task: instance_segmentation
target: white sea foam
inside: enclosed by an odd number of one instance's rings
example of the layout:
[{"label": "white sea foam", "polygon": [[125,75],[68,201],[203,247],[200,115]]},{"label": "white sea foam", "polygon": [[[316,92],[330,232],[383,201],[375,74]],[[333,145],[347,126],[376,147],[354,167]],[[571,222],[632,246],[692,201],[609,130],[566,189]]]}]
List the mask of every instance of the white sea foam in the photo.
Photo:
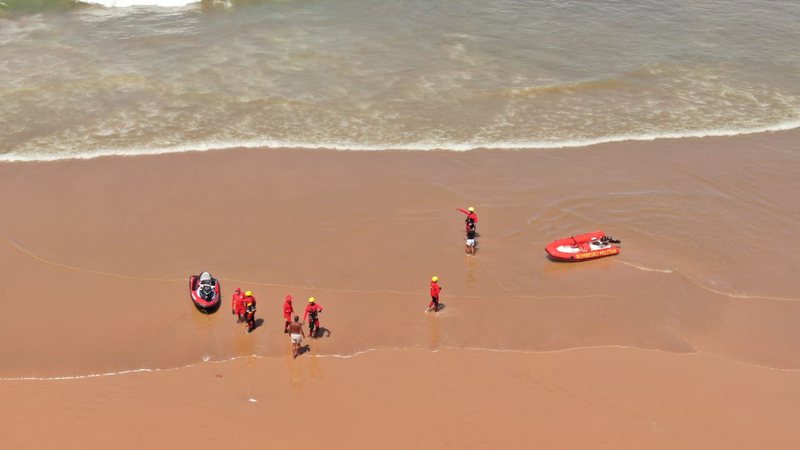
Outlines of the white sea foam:
[{"label": "white sea foam", "polygon": [[143,6],[176,7],[182,7],[193,3],[197,3],[201,0],[80,0],[85,3],[94,4],[109,7],[120,7]]},{"label": "white sea foam", "polygon": [[424,151],[436,150],[457,151],[467,151],[481,149],[550,149],[583,147],[609,143],[631,141],[650,141],[662,139],[675,139],[732,136],[790,130],[800,128],[800,120],[791,120],[772,125],[746,128],[738,128],[640,134],[629,134],[586,139],[554,141],[507,141],[451,143],[445,142],[419,142],[403,144],[368,145],[354,142],[321,142],[285,141],[268,139],[236,140],[227,141],[215,140],[160,147],[134,147],[101,149],[68,153],[62,152],[12,152],[0,154],[0,162],[52,161],[70,159],[90,159],[108,156],[137,156],[232,149],[239,148],[276,148],[319,149],[355,151],[405,150]]},{"label": "white sea foam", "polygon": [[[685,352],[678,352],[654,348],[615,344],[601,344],[597,345],[590,345],[538,350],[508,349],[481,347],[468,347],[446,346],[435,349],[430,349],[418,346],[399,348],[370,348],[358,351],[351,354],[322,354],[309,356],[319,358],[348,359],[355,358],[370,353],[379,351],[388,352],[422,351],[436,354],[443,350],[448,351],[460,351],[541,355],[604,350],[612,350],[646,352],[691,356],[708,356],[729,361],[736,364],[774,371],[798,373],[800,369],[789,367],[780,367],[764,365],[735,359],[722,355],[696,350]],[[199,364],[194,363],[172,368],[143,368],[91,374],[42,377],[27,376],[0,378],[0,382],[25,381],[37,382],[50,381],[72,381],[144,373],[170,372],[193,367]],[[234,357],[206,362],[207,363],[224,363],[245,358],[263,359],[265,356],[254,355]],[[257,403],[257,399],[249,397],[248,402]]]}]

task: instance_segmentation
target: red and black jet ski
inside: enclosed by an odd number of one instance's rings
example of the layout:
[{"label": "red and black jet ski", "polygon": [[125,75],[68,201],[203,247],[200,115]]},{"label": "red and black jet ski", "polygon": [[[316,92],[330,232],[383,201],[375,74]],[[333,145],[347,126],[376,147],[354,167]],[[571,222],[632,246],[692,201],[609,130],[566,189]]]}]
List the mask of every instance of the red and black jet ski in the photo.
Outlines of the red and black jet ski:
[{"label": "red and black jet ski", "polygon": [[206,314],[215,312],[219,308],[221,301],[221,289],[219,281],[211,276],[209,272],[204,272],[199,275],[190,275],[190,295],[193,302],[197,309]]},{"label": "red and black jet ski", "polygon": [[604,231],[596,231],[596,232],[584,234],[556,240],[546,246],[545,250],[551,258],[558,260],[575,262],[619,254],[620,252],[619,241],[605,235]]}]

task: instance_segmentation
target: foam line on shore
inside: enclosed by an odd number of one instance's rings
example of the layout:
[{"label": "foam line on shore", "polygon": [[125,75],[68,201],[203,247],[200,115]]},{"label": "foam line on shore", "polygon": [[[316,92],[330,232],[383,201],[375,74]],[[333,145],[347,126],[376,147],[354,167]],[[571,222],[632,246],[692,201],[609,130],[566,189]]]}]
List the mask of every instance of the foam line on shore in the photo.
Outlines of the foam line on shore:
[{"label": "foam line on shore", "polygon": [[[185,281],[181,279],[154,278],[99,271],[79,267],[52,261],[38,255],[7,237],[0,235],[0,239],[6,242],[15,249],[25,255],[39,262],[44,264],[69,270],[98,275],[138,281],[166,282],[171,283]],[[320,292],[351,294],[372,294],[418,296],[419,292],[391,290],[353,290],[324,288],[313,286],[295,285],[219,277],[223,281],[260,286],[279,287]],[[611,299],[616,299],[624,296],[607,294],[575,295],[544,295],[516,294],[493,296],[476,296],[452,294],[447,296],[454,299],[467,300],[527,299],[540,300],[590,300],[602,298]],[[704,285],[674,270],[647,269],[637,265],[620,261],[620,263],[642,270],[667,274],[680,274],[695,286],[718,295],[738,300],[764,300],[786,302],[800,302],[800,299],[785,297],[749,295],[723,292]],[[496,279],[492,278],[503,291],[508,291]],[[628,294],[623,297],[628,297],[645,294],[643,292],[639,294]]]},{"label": "foam line on shore", "polygon": [[353,142],[311,142],[283,141],[268,139],[244,140],[220,140],[204,141],[172,146],[108,148],[74,153],[20,153],[15,151],[0,153],[0,162],[43,162],[76,159],[90,159],[113,156],[142,156],[175,153],[217,151],[244,148],[253,149],[259,148],[266,149],[288,148],[293,149],[356,151],[389,151],[393,150],[412,151],[466,151],[482,149],[533,150],[538,149],[553,149],[587,147],[602,144],[632,141],[651,141],[663,139],[677,139],[733,136],[800,129],[800,119],[793,119],[766,126],[732,129],[719,129],[641,134],[628,134],[582,139],[571,139],[556,141],[520,141],[452,142],[419,142],[403,144],[390,144],[372,145]]},{"label": "foam line on shore", "polygon": [[676,271],[673,269],[664,269],[652,268],[640,265],[626,261],[617,259],[613,262],[617,263],[632,267],[638,270],[647,272],[651,272],[667,274],[671,274]]},{"label": "foam line on shore", "polygon": [[[498,349],[483,347],[464,347],[446,346],[435,349],[430,349],[418,346],[402,348],[372,348],[356,351],[351,354],[333,354],[309,355],[309,357],[318,358],[352,359],[368,353],[385,352],[424,351],[434,354],[444,351],[459,351],[505,353],[536,355],[559,354],[583,351],[608,350],[634,351],[689,356],[706,356],[741,365],[766,370],[793,373],[800,373],[800,368],[784,368],[752,363],[722,356],[717,354],[699,351],[683,352],[670,351],[661,349],[615,344],[604,344],[569,347],[559,349],[543,350]],[[0,382],[29,381],[72,381],[148,373],[171,372],[194,367],[207,363],[216,364],[240,360],[248,358],[263,359],[268,358],[261,355],[252,354],[252,355],[234,357],[218,360],[212,360],[206,357],[201,361],[171,368],[148,368],[128,369],[119,371],[88,374],[82,375],[70,375],[46,377],[0,377]]]},{"label": "foam line on shore", "polygon": [[[34,253],[6,236],[0,235],[0,239],[7,243],[16,250],[40,263],[64,269],[96,275],[139,281],[174,282],[183,282],[183,279],[154,278],[99,271],[74,266],[49,260]],[[322,288],[315,286],[295,285],[220,277],[219,279],[223,281],[250,285],[276,287],[307,290],[311,291],[348,294],[373,294],[419,296],[419,292],[391,290],[353,290],[326,288]],[[571,296],[545,295],[526,295],[476,296],[460,295],[452,294],[449,298],[471,300],[488,300],[508,298],[527,299],[555,299],[572,300],[606,298],[619,298],[619,295],[598,294]]]},{"label": "foam line on shore", "polygon": [[127,275],[93,270],[69,265],[49,260],[42,257],[31,251],[9,238],[0,235],[0,240],[2,240],[21,253],[43,264],[73,271],[87,273],[95,275],[106,276],[125,279],[139,281],[170,282],[179,282],[183,279],[165,279]]},{"label": "foam line on shore", "polygon": [[752,295],[731,293],[718,290],[690,280],[697,287],[718,295],[730,298],[736,300],[766,300],[779,302],[800,303],[800,299],[795,298],[772,296]]}]

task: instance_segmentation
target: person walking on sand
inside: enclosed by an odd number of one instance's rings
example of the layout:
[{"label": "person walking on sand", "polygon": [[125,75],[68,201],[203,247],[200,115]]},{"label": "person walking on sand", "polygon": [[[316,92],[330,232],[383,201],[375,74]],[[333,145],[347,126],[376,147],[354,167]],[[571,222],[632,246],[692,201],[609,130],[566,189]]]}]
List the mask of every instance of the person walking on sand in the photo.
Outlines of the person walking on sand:
[{"label": "person walking on sand", "polygon": [[431,278],[430,289],[431,300],[425,312],[429,312],[433,308],[433,312],[438,312],[439,306],[439,300],[440,292],[442,288],[438,283],[438,276],[434,276]]},{"label": "person walking on sand", "polygon": [[299,317],[294,315],[294,321],[288,324],[287,330],[290,334],[290,338],[292,346],[292,350],[293,358],[296,358],[299,354],[300,350],[300,346],[305,335],[302,324],[299,321]]},{"label": "person walking on sand", "polygon": [[457,210],[467,215],[465,222],[465,232],[469,232],[471,229],[475,231],[477,222],[478,222],[478,217],[473,206],[470,206],[465,210],[461,208],[457,208]]},{"label": "person walking on sand", "polygon": [[242,291],[241,288],[237,287],[234,292],[231,305],[232,309],[232,314],[237,316],[237,323],[242,323],[244,320],[244,313],[245,315],[244,306],[244,300],[245,296]]},{"label": "person walking on sand", "polygon": [[245,317],[245,321],[247,325],[247,333],[251,333],[256,327],[255,322],[256,304],[256,300],[251,291],[246,291],[244,301]]},{"label": "person walking on sand", "polygon": [[285,328],[284,333],[289,333],[289,327],[292,322],[293,307],[292,302],[293,297],[287,293],[283,307],[283,314],[285,321]]},{"label": "person walking on sand", "polygon": [[308,300],[308,304],[304,312],[303,323],[305,324],[307,319],[309,323],[309,338],[315,339],[320,326],[320,323],[317,315],[323,311],[322,306],[316,303],[315,297],[310,297]]}]

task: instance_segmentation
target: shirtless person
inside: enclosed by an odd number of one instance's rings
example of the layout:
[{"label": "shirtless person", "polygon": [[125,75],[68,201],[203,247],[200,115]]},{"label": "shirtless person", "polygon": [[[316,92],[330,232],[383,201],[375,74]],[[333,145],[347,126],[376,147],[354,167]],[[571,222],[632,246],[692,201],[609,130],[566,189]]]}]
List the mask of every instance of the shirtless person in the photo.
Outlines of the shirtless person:
[{"label": "shirtless person", "polygon": [[288,331],[290,335],[292,346],[293,359],[299,355],[300,347],[303,338],[305,338],[305,335],[302,324],[299,321],[299,316],[295,316],[293,322],[288,325]]}]

